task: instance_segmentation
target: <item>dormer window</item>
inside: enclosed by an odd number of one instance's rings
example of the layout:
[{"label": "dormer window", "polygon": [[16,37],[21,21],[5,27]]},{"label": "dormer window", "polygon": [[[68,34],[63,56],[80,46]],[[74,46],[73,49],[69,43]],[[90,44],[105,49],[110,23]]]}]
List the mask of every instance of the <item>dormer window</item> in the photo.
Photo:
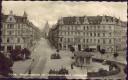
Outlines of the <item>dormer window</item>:
[{"label": "dormer window", "polygon": [[10,21],[12,21],[12,18],[10,18]]}]

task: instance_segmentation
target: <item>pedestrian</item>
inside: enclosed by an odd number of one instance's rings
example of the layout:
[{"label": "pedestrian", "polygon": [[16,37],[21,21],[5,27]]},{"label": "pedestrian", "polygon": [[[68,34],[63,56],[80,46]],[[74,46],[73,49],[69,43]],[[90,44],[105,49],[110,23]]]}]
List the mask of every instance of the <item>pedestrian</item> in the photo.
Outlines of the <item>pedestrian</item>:
[{"label": "pedestrian", "polygon": [[31,60],[34,62],[34,59]]},{"label": "pedestrian", "polygon": [[81,64],[81,68],[82,70],[82,66]]},{"label": "pedestrian", "polygon": [[71,69],[73,69],[73,64],[71,64]]},{"label": "pedestrian", "polygon": [[28,74],[31,74],[31,69],[29,69]]}]

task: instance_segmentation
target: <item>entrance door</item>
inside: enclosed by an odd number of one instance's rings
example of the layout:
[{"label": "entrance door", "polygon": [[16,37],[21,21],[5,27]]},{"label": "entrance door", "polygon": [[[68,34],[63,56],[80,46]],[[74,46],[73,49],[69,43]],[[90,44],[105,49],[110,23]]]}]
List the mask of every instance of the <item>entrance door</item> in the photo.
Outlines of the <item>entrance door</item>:
[{"label": "entrance door", "polygon": [[81,51],[81,45],[78,45],[78,50]]},{"label": "entrance door", "polygon": [[9,51],[13,50],[13,46],[7,46],[7,51]]},{"label": "entrance door", "polygon": [[100,45],[97,45],[97,50],[100,51]]}]

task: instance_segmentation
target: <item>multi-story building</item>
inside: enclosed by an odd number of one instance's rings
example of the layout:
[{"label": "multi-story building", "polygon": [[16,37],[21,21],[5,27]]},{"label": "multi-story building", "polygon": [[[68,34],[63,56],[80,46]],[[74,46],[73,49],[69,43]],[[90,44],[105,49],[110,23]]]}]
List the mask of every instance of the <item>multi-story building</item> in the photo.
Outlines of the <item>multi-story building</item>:
[{"label": "multi-story building", "polygon": [[[121,49],[121,38],[122,40],[121,34],[122,24],[121,26],[122,21],[121,20],[116,18],[117,17],[105,16],[86,16],[78,17],[75,16],[71,17],[63,17],[60,19],[58,21],[54,30],[50,31],[50,32],[52,35],[52,43],[53,43],[57,44],[55,46],[60,49],[63,50],[68,50],[70,46],[74,46],[76,48],[74,49],[81,50],[87,48],[92,48],[96,50],[100,49],[104,49],[108,52],[113,52]],[[55,36],[56,35],[58,36]]]},{"label": "multi-story building", "polygon": [[53,46],[57,48],[58,48],[58,43],[57,45],[58,37],[58,32],[57,25],[53,25],[52,28],[49,29],[48,39],[49,41],[52,45]]},{"label": "multi-story building", "polygon": [[18,16],[14,15],[12,11],[11,10],[9,15],[6,15],[2,14],[2,25],[1,32],[2,32],[1,36],[2,40],[1,45],[1,51],[5,51],[3,52],[6,53],[11,50],[14,49],[18,48],[22,49],[24,48],[28,48],[32,47],[32,44],[35,39],[36,41],[36,36],[35,38],[36,34],[34,33],[38,31],[34,28],[37,28],[28,20],[26,12],[24,12],[23,16]]},{"label": "multi-story building", "polygon": [[122,22],[122,27],[121,34],[122,38],[121,39],[121,43],[122,51],[125,51],[126,53],[127,43],[127,22]]}]

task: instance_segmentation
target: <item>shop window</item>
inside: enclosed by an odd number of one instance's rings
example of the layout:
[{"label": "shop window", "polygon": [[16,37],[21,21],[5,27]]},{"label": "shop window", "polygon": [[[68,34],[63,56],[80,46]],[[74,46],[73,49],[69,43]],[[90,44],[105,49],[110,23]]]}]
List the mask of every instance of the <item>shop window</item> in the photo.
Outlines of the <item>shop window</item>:
[{"label": "shop window", "polygon": [[21,45],[17,45],[16,44],[15,49],[21,49]]},{"label": "shop window", "polygon": [[0,51],[4,51],[5,46],[4,48],[4,46],[0,46]]},{"label": "shop window", "polygon": [[7,51],[9,51],[13,50],[13,46],[7,46]]}]

